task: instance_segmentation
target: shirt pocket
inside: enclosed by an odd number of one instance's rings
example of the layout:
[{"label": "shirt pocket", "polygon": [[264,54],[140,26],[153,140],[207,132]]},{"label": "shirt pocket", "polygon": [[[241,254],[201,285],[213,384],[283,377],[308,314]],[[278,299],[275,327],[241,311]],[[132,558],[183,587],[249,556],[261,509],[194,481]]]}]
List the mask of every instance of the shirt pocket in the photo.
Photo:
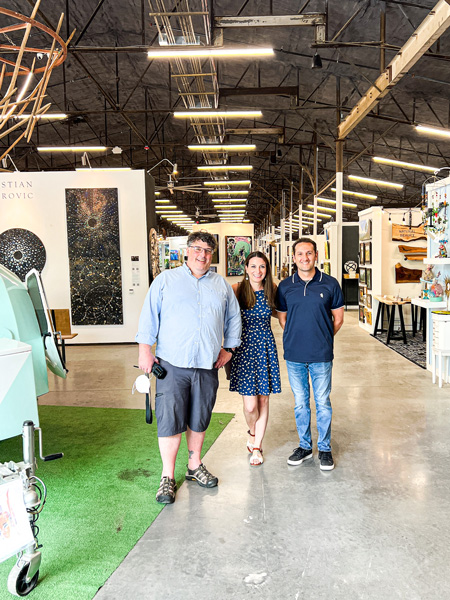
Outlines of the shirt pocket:
[{"label": "shirt pocket", "polygon": [[203,296],[203,307],[204,313],[210,315],[223,316],[225,311],[227,296],[225,290],[220,290],[208,289]]}]

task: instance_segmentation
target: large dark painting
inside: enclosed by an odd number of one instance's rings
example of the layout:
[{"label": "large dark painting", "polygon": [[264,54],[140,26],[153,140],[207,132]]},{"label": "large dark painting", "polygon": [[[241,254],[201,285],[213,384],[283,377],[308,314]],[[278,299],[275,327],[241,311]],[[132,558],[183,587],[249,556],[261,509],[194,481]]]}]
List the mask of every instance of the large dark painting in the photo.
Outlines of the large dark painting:
[{"label": "large dark painting", "polygon": [[118,204],[118,193],[116,188],[107,189],[66,189],[66,201],[70,278],[72,323],[76,325],[100,325],[123,324],[122,285],[121,274]]},{"label": "large dark painting", "polygon": [[16,228],[7,230],[0,234],[0,263],[18,276],[24,282],[26,274],[34,268],[41,274],[46,262],[46,250],[40,238],[30,231],[25,229]]}]

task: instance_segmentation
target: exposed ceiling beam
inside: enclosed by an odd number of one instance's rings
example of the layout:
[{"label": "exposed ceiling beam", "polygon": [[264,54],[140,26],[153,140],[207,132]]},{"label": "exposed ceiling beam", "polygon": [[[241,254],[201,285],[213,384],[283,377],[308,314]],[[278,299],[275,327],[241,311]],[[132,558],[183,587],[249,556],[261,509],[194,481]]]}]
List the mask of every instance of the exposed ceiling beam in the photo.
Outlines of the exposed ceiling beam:
[{"label": "exposed ceiling beam", "polygon": [[403,77],[450,25],[450,0],[440,0],[429,14],[383,72],[351,111],[344,121],[338,127],[338,140],[344,140],[347,136],[379,102],[399,80]]}]

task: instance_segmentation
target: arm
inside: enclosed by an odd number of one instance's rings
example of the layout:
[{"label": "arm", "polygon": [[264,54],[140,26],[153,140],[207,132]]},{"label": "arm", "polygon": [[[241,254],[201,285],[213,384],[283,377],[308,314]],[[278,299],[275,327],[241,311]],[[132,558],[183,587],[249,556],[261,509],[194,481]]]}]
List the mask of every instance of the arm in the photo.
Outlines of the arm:
[{"label": "arm", "polygon": [[223,346],[225,347],[220,350],[218,357],[214,365],[214,367],[219,369],[227,363],[232,357],[232,353],[225,351],[224,348],[231,348],[233,349],[241,344],[241,320],[240,307],[235,295],[235,292],[233,288],[227,284],[228,288],[227,309],[226,307],[224,322],[224,337]]},{"label": "arm", "polygon": [[[279,316],[278,312],[275,307],[272,311],[272,317],[277,318],[279,318]],[[276,299],[277,287],[277,286],[275,283],[273,285],[274,295]]]},{"label": "arm", "polygon": [[287,313],[285,312],[278,312],[278,317],[280,325],[284,331],[286,323],[287,319]]},{"label": "arm", "polygon": [[333,324],[334,334],[335,336],[342,326],[344,321],[344,307],[342,307],[337,309],[331,310],[333,320]]},{"label": "arm", "polygon": [[157,277],[152,284],[146,296],[139,320],[138,332],[136,336],[136,340],[139,344],[139,368],[146,373],[150,373],[154,363],[158,361],[151,351],[151,347],[156,341],[159,329],[159,322],[162,298],[161,287],[162,278],[159,282]]}]

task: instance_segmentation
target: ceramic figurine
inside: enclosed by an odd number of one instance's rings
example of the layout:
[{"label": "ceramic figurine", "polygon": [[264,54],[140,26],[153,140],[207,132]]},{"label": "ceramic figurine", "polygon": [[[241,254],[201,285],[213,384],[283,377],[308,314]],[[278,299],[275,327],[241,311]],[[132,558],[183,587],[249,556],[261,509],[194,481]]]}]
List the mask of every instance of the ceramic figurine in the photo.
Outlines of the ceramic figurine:
[{"label": "ceramic figurine", "polygon": [[443,296],[444,291],[442,285],[439,283],[438,278],[440,276],[440,272],[438,272],[438,273],[434,280],[432,285],[431,286],[429,295],[429,299],[433,301],[441,301]]},{"label": "ceramic figurine", "polygon": [[439,245],[438,254],[436,258],[448,258],[448,256],[446,246],[448,240],[447,238],[443,238],[439,240]]},{"label": "ceramic figurine", "polygon": [[434,277],[433,265],[428,265],[422,275],[422,279],[425,281],[433,281]]}]

